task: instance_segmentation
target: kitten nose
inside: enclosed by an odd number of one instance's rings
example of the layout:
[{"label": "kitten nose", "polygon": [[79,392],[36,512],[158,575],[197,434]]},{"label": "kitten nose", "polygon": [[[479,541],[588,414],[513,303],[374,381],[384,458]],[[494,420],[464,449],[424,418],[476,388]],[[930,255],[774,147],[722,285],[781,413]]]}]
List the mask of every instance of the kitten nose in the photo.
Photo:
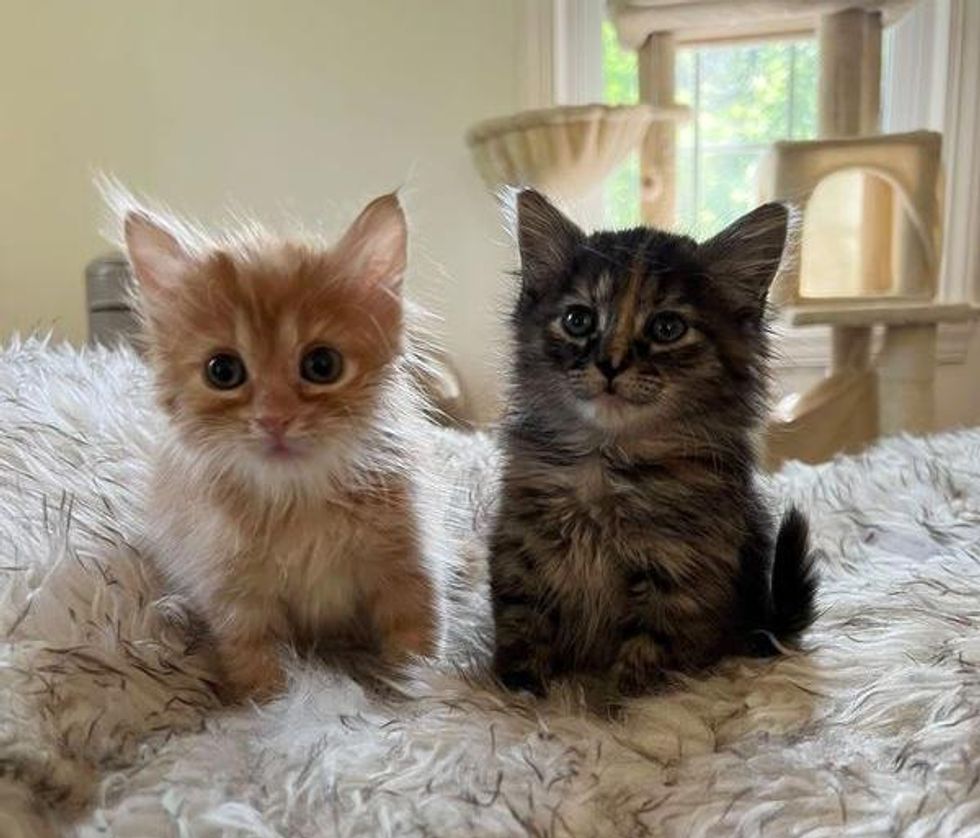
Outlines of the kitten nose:
[{"label": "kitten nose", "polygon": [[272,436],[281,437],[288,428],[292,421],[290,417],[274,415],[259,416],[255,422],[261,429]]},{"label": "kitten nose", "polygon": [[628,366],[628,362],[625,358],[620,360],[618,364],[613,362],[611,358],[602,358],[596,360],[595,365],[600,372],[610,381],[611,381]]}]

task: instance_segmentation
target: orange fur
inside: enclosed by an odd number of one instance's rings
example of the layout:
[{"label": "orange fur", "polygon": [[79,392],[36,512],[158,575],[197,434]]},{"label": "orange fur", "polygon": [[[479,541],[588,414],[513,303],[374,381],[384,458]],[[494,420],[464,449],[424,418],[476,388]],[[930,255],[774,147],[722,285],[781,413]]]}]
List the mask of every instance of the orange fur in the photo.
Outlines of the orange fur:
[{"label": "orange fur", "polygon": [[[426,556],[418,514],[411,435],[420,415],[403,363],[403,330],[400,282],[405,262],[405,225],[396,197],[389,195],[372,203],[333,249],[280,240],[192,255],[161,223],[137,212],[126,217],[127,246],[140,285],[147,343],[160,403],[170,419],[170,435],[162,442],[148,507],[155,516],[155,553],[170,583],[185,592],[210,625],[226,673],[229,698],[266,698],[284,683],[277,645],[372,644],[391,660],[437,653],[440,629],[437,574]],[[340,351],[345,371],[335,384],[314,384],[300,377],[301,357],[317,344]],[[209,358],[220,352],[233,352],[243,360],[248,378],[234,390],[215,389],[203,374]]]}]

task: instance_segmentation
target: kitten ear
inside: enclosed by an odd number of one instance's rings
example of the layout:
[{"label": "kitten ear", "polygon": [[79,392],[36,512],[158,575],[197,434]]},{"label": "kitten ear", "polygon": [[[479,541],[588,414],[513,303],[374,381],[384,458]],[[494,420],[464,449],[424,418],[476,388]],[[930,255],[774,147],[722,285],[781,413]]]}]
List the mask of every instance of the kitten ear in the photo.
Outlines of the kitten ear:
[{"label": "kitten ear", "polygon": [[781,203],[769,203],[761,206],[738,219],[717,235],[699,246],[699,254],[711,271],[721,282],[730,283],[755,304],[761,306],[779,266],[786,242],[789,216],[789,209]]},{"label": "kitten ear", "polygon": [[146,215],[137,211],[131,211],[125,216],[124,231],[127,251],[137,280],[143,293],[156,294],[178,285],[182,275],[191,263],[192,259],[173,235]]},{"label": "kitten ear", "polygon": [[561,275],[571,262],[575,249],[586,236],[583,231],[549,202],[543,195],[533,189],[525,189],[517,197],[517,208],[518,244],[521,258],[522,276],[526,285],[537,285]]},{"label": "kitten ear", "polygon": [[405,215],[397,195],[391,192],[374,200],[364,209],[342,237],[334,249],[337,256],[357,279],[370,285],[383,286],[394,292],[400,291],[407,263],[407,225]]}]

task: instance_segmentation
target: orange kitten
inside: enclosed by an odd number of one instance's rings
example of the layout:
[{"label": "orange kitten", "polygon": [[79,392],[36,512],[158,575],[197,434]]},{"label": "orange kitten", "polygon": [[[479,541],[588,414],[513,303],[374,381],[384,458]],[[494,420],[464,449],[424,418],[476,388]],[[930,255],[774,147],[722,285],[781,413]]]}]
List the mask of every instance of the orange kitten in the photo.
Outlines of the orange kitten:
[{"label": "orange kitten", "polygon": [[429,559],[420,520],[412,459],[421,416],[405,362],[401,281],[406,261],[406,222],[397,197],[389,194],[372,202],[333,248],[264,239],[197,247],[147,212],[132,209],[125,217],[125,241],[138,283],[150,362],[170,428],[161,444],[149,501],[155,553],[170,584],[186,593],[213,632],[232,698],[267,697],[283,686],[279,644],[372,644],[389,660],[436,653],[440,641],[439,570]]}]

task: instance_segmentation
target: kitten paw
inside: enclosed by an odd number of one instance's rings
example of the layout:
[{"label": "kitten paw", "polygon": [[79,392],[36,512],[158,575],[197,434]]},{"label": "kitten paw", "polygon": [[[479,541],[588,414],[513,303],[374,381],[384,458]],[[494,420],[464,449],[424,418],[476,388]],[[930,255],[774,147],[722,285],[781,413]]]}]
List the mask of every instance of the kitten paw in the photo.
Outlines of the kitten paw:
[{"label": "kitten paw", "polygon": [[526,691],[538,697],[544,697],[547,692],[544,679],[539,675],[529,670],[511,670],[502,672],[498,671],[498,678],[506,689],[512,692]]},{"label": "kitten paw", "polygon": [[239,653],[235,657],[224,661],[224,682],[220,691],[220,697],[225,704],[241,703],[248,700],[260,702],[268,701],[284,691],[286,684],[286,677],[277,653],[274,649],[255,650],[251,656]]},{"label": "kitten paw", "polygon": [[618,691],[624,695],[633,696],[652,691],[664,682],[664,653],[656,641],[645,635],[639,635],[623,642],[612,670],[612,677]]},{"label": "kitten paw", "polygon": [[426,628],[414,628],[391,633],[385,640],[383,650],[383,657],[388,661],[394,663],[402,663],[414,656],[423,658],[435,656],[436,645],[431,631]]}]

